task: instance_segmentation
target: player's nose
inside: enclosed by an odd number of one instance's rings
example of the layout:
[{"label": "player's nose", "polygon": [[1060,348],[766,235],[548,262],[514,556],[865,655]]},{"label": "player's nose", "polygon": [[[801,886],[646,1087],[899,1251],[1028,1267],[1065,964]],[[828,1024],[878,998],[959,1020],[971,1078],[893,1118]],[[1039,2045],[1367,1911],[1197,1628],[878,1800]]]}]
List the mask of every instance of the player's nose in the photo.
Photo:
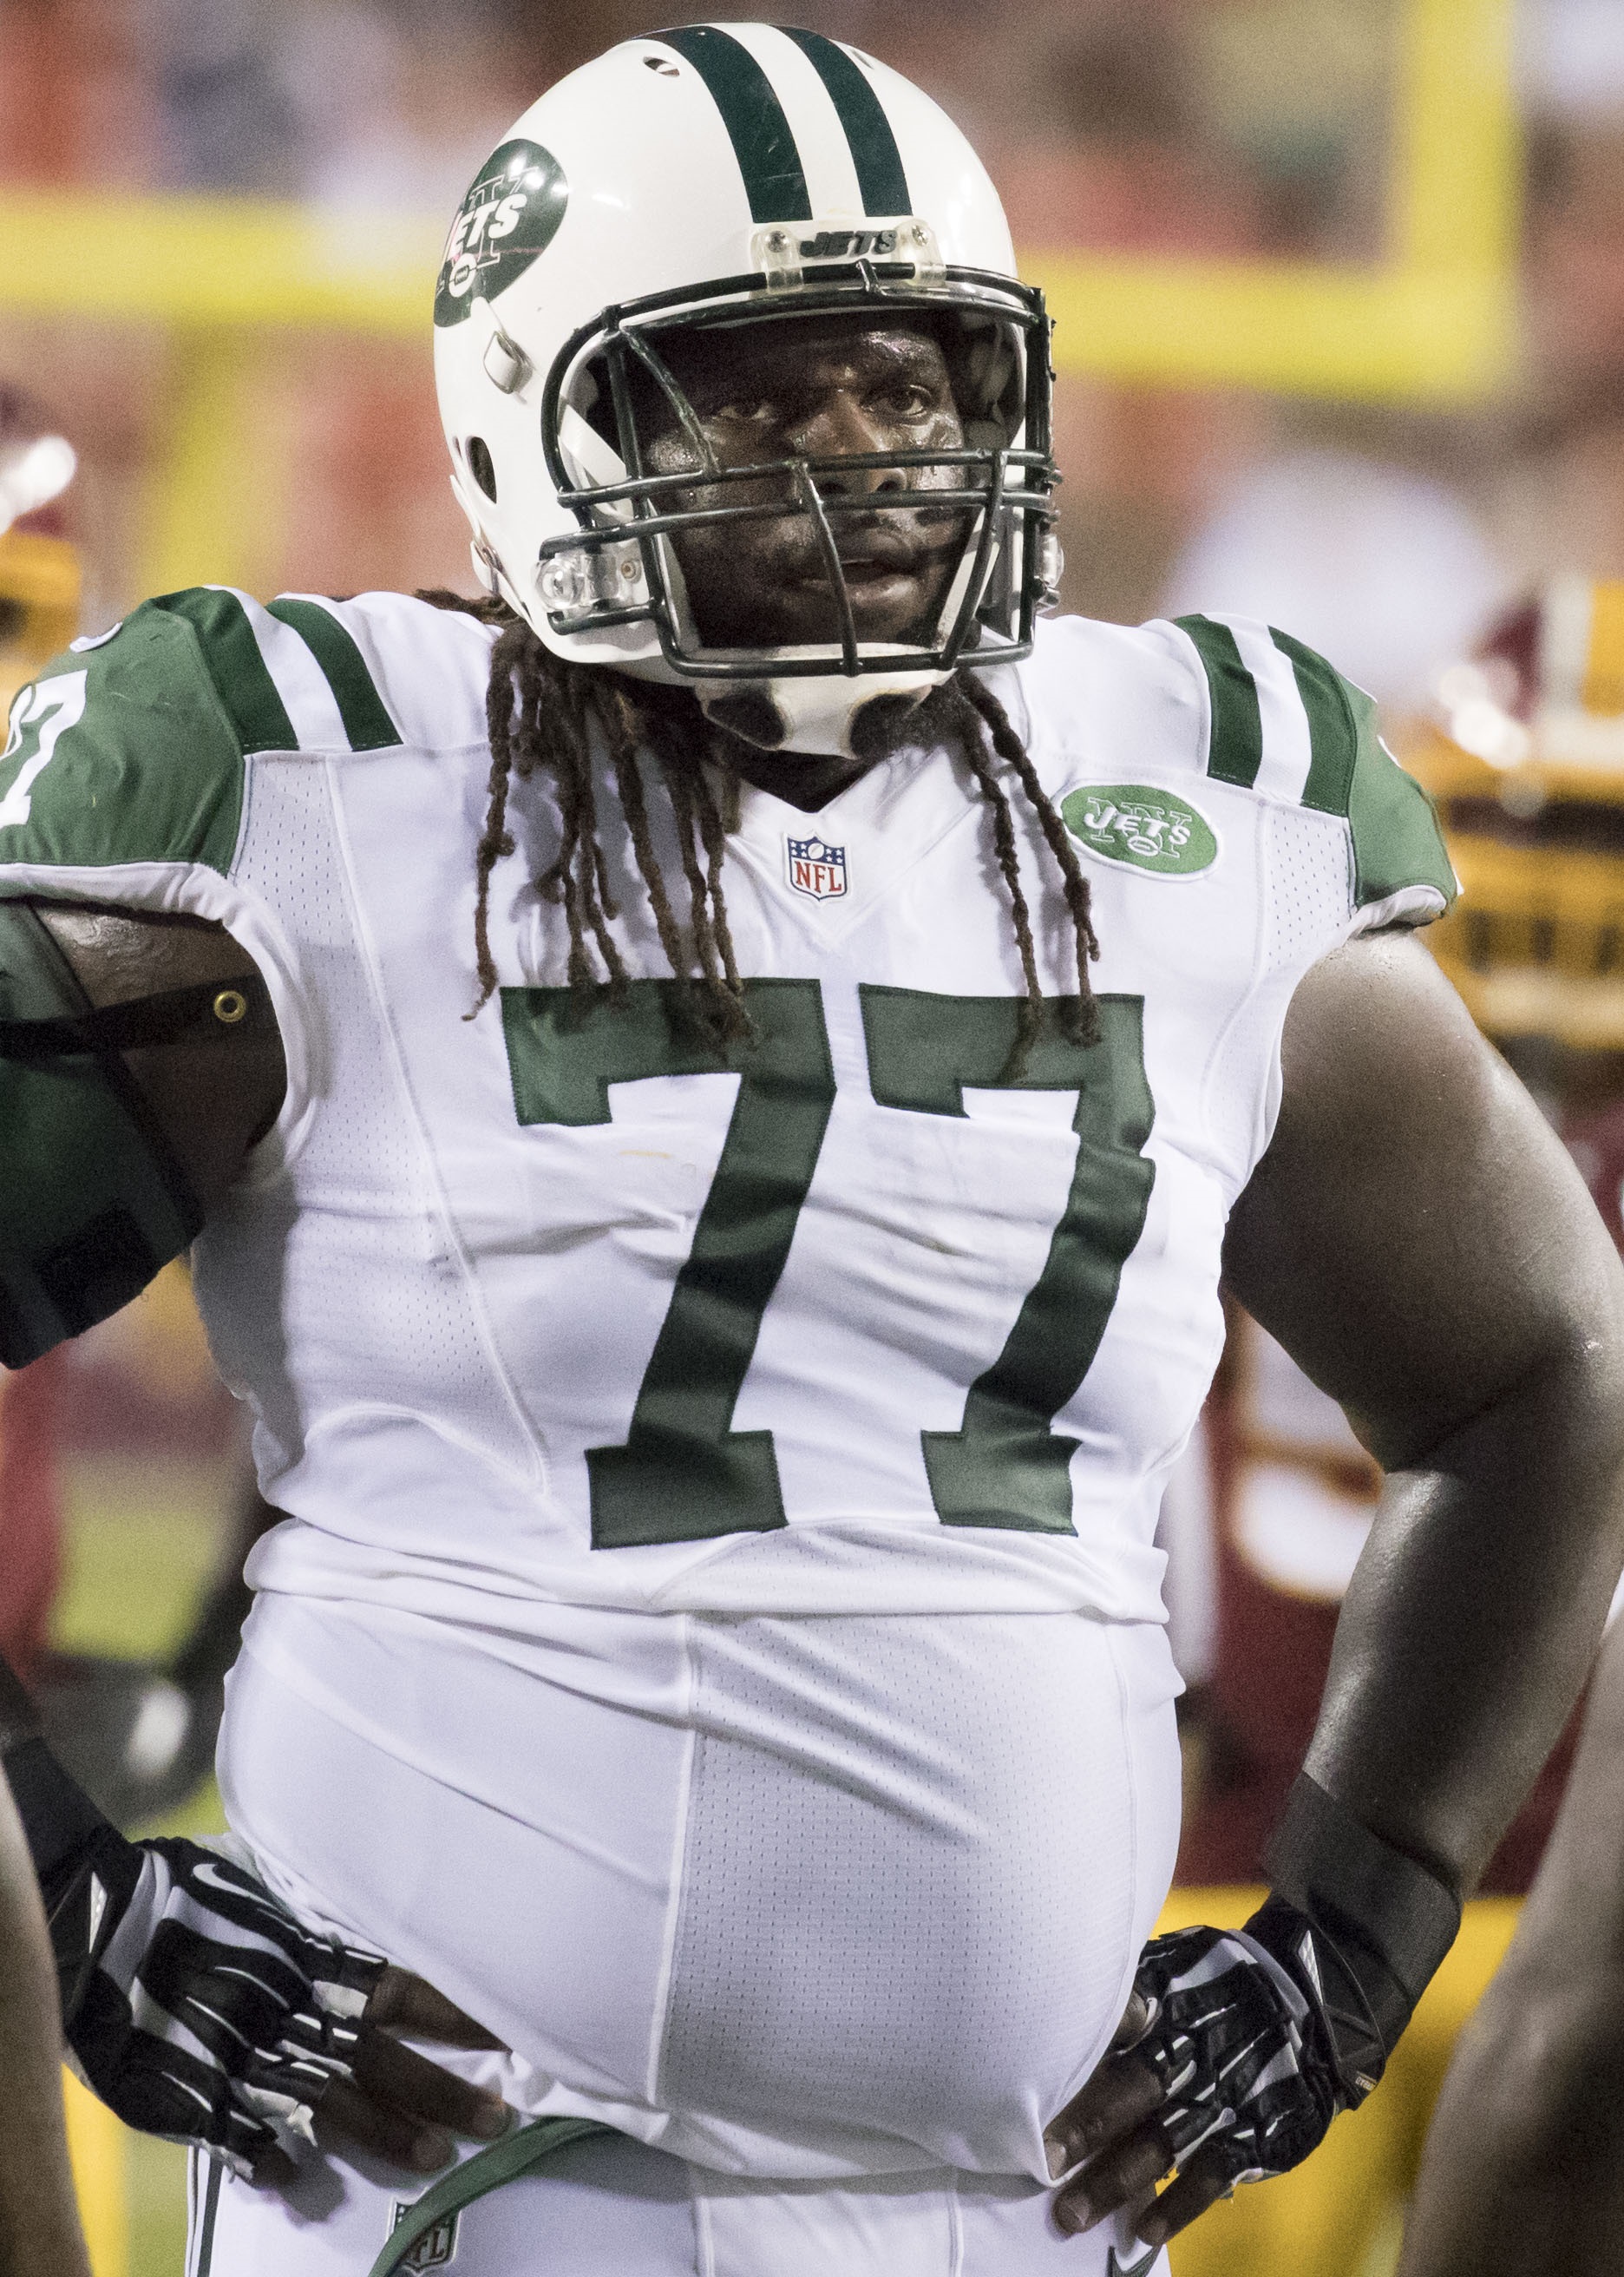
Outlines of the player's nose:
[{"label": "player's nose", "polygon": [[[892,441],[885,427],[854,390],[830,390],[806,421],[797,439],[801,452],[808,458],[836,460],[884,453]],[[831,467],[818,473],[818,487],[825,495],[867,496],[883,491],[907,487],[905,470],[892,467]]]}]

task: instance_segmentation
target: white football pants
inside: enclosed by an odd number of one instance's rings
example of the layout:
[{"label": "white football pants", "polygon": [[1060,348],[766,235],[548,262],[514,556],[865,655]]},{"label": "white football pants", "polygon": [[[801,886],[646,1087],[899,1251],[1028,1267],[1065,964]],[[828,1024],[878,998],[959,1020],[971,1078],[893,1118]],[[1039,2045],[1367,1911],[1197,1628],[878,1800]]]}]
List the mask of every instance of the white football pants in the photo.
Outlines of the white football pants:
[{"label": "white football pants", "polygon": [[[694,2235],[747,2176],[785,2208],[804,2204],[787,2183],[831,2182],[854,2222],[922,2223],[930,2236],[1031,2217],[1035,2254],[1052,2250],[1042,2210],[1043,2127],[1093,2068],[1116,2024],[1171,1876],[1179,1828],[1175,1679],[1162,1630],[1071,1613],[772,1618],[626,1615],[563,1607],[549,1641],[454,1631],[423,1618],[262,1599],[230,1688],[220,1765],[229,1817],[278,1891],[307,1921],[372,1946],[429,1979],[512,2049],[488,2075],[519,2112],[591,2117],[672,2155],[672,2201]],[[247,2233],[260,2194],[234,2191],[232,2234]],[[877,2199],[869,2177],[912,2177]]]},{"label": "white football pants", "polygon": [[[508,2182],[428,2233],[402,2267],[410,2273],[449,2268],[452,2277],[1168,2277],[1166,2254],[1150,2254],[1114,2222],[1077,2240],[1061,2237],[1048,2217],[1048,2192],[1022,2181],[942,2172],[869,2178],[866,2182],[768,2184],[717,2175],[630,2139],[600,2137],[564,2147],[540,2169]],[[189,2188],[191,2221],[186,2277],[366,2277],[398,2215],[427,2185],[369,2162],[366,2174],[347,2165],[319,2164],[285,2197],[256,2189],[194,2154]]]}]

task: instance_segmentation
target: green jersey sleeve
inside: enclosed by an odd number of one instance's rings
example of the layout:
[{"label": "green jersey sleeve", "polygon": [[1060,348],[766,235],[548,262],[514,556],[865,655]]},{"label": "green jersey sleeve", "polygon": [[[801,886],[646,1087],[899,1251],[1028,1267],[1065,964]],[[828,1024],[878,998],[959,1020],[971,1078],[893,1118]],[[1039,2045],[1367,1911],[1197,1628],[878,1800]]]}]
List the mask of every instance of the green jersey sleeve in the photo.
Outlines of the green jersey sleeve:
[{"label": "green jersey sleeve", "polygon": [[[1313,651],[1285,632],[1216,617],[1189,616],[1176,621],[1195,645],[1208,682],[1210,721],[1206,773],[1216,780],[1279,795],[1347,822],[1351,845],[1355,911],[1380,911],[1380,904],[1395,902],[1404,922],[1424,922],[1451,907],[1459,890],[1435,809],[1426,791],[1404,770],[1380,739],[1375,701]],[[1271,765],[1270,738],[1258,681],[1278,675],[1284,662],[1308,726],[1308,767]]]},{"label": "green jersey sleeve", "polygon": [[297,739],[238,598],[219,589],[171,594],[142,605],[111,634],[64,653],[14,703],[0,773],[0,886],[6,867],[96,869],[138,864],[206,865],[225,875],[236,849],[243,804],[246,752],[297,747]]}]

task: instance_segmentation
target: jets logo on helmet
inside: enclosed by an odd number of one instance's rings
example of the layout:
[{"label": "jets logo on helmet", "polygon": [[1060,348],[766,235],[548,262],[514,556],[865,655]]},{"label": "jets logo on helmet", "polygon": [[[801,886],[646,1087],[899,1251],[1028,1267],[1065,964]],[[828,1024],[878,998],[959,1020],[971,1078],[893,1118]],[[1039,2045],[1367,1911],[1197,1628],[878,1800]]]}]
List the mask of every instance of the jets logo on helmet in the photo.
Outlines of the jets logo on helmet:
[{"label": "jets logo on helmet", "polygon": [[551,154],[531,141],[516,140],[504,143],[489,158],[464,198],[449,233],[435,298],[434,320],[437,327],[466,320],[477,293],[488,300],[513,284],[557,233],[567,204],[568,187]]},{"label": "jets logo on helmet", "polygon": [[[755,740],[781,749],[847,750],[857,712],[877,697],[914,700],[972,657],[983,666],[1023,657],[1057,579],[1047,322],[1040,293],[1019,282],[1003,209],[979,160],[954,124],[910,81],[818,33],[755,24],[690,26],[627,42],[561,81],[527,111],[479,175],[453,224],[436,297],[436,376],[456,494],[471,526],[476,572],[558,656],[692,686],[703,706]],[[703,330],[849,316],[857,323],[928,322],[945,346],[963,432],[962,447],[910,453],[899,482],[844,496],[832,465],[807,457],[718,467],[673,368],[681,344]],[[769,648],[707,646],[683,580],[677,543],[702,525],[797,516],[813,530],[837,608],[833,638]],[[953,567],[933,620],[906,643],[860,637],[838,544],[841,515],[915,517],[928,480],[930,513],[952,531]],[[649,407],[691,446],[688,473],[649,471]]]}]

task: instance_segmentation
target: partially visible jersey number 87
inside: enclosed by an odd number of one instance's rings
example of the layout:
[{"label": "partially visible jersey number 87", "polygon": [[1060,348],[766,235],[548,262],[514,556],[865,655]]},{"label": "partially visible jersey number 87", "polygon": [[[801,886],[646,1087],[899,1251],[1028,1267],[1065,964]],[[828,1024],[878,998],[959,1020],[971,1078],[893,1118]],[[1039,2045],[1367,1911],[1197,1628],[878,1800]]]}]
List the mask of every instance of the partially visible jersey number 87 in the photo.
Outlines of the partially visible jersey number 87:
[{"label": "partially visible jersey number 87", "polygon": [[85,710],[87,674],[83,669],[42,681],[23,689],[12,707],[8,738],[0,763],[21,762],[11,788],[0,802],[0,828],[25,824],[30,819],[33,785],[51,760],[61,735],[81,718]]},{"label": "partially visible jersey number 87", "polygon": [[[606,1549],[776,1529],[786,1524],[770,1430],[733,1431],[734,1407],[815,1171],[836,1093],[819,984],[814,979],[754,979],[743,984],[755,1040],[722,1045],[703,1033],[687,1008],[686,983],[636,980],[624,1009],[578,1001],[568,988],[504,988],[502,1015],[519,1122],[581,1126],[609,1123],[612,1083],[732,1070],[740,1082],[718,1165],[639,1390],[626,1443],[588,1451],[593,1547]],[[932,1500],[944,1523],[1072,1534],[1069,1461],[1076,1442],[1049,1428],[1087,1375],[1115,1303],[1122,1268],[1144,1226],[1155,1169],[1143,1153],[1154,1115],[1142,1056],[1142,999],[1132,995],[1099,998],[1100,1042],[1085,1047],[1066,1035],[1060,1003],[1045,1002],[1038,1032],[1014,1074],[1009,1074],[1022,1005],[1016,997],[957,996],[866,985],[860,991],[872,1093],[880,1106],[959,1118],[966,1087],[1073,1092],[1078,1149],[1070,1190],[1043,1268],[993,1364],[969,1386],[960,1428],[920,1434]]]}]

